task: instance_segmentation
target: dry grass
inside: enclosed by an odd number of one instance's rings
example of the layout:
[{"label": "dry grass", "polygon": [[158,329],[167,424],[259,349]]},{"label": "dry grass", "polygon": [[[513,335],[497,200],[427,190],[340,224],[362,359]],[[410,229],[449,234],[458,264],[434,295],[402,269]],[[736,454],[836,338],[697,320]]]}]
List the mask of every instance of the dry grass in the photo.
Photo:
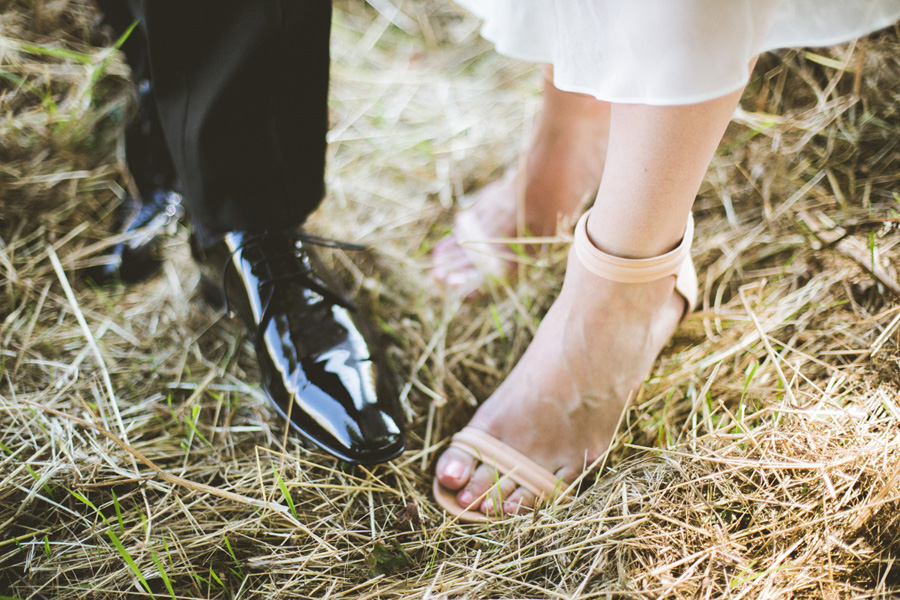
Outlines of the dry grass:
[{"label": "dry grass", "polygon": [[[453,524],[429,499],[430,471],[437,450],[516,362],[561,281],[564,239],[521,270],[518,281],[466,306],[429,289],[422,276],[429,246],[445,232],[452,198],[494,176],[516,156],[538,104],[534,68],[499,58],[477,36],[477,23],[444,0],[342,1],[336,13],[329,200],[314,220],[316,230],[377,248],[361,256],[334,255],[335,264],[378,315],[409,421],[409,451],[393,464],[349,471],[292,440],[256,388],[252,350],[238,327],[193,301],[198,278],[186,259],[184,231],[166,249],[173,258],[160,278],[132,289],[93,290],[75,272],[95,258],[124,185],[114,137],[128,111],[126,69],[94,24],[90,10],[74,0],[1,0],[0,5],[0,445],[0,594],[19,598],[148,597],[212,598],[888,598],[900,595],[900,425],[897,275],[900,162],[900,35],[891,29],[856,45],[764,57],[698,200],[696,256],[705,300],[673,340],[626,418],[604,473],[573,502],[490,527]],[[38,53],[27,45],[85,52],[83,60]],[[393,571],[371,557],[397,556]]]}]

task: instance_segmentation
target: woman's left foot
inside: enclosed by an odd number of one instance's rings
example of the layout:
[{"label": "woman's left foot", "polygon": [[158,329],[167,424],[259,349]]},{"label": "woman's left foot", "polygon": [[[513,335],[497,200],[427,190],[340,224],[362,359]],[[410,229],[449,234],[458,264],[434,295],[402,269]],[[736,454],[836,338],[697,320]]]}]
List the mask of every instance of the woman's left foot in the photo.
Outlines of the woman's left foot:
[{"label": "woman's left foot", "polygon": [[[468,295],[478,289],[487,277],[503,277],[514,264],[515,255],[507,245],[496,241],[528,235],[540,237],[556,235],[559,220],[573,217],[597,193],[606,157],[609,123],[609,104],[586,95],[559,91],[552,85],[552,71],[544,69],[544,105],[527,151],[517,166],[508,170],[504,176],[472,194],[462,203],[468,206],[457,214],[451,234],[436,244],[432,252],[433,266],[428,274],[433,280]],[[478,240],[493,240],[495,243],[477,243]]]},{"label": "woman's left foot", "polygon": [[[686,304],[684,298],[674,290],[675,276],[646,283],[618,283],[601,278],[586,269],[571,253],[562,292],[542,322],[525,354],[504,382],[476,413],[468,425],[486,432],[535,461],[564,482],[572,481],[607,449],[626,403],[648,374],[656,358],[682,318]],[[518,513],[535,506],[536,496],[459,449],[450,448],[439,458],[436,473],[440,485],[454,492],[461,509],[472,505],[485,514]]]}]

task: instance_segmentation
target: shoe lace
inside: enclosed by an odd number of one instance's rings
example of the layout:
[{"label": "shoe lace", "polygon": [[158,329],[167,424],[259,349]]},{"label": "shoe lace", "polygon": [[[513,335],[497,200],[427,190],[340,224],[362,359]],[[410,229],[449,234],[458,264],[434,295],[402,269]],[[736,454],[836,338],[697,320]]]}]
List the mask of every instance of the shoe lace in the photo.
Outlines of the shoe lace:
[{"label": "shoe lace", "polygon": [[[331,239],[300,231],[266,231],[260,233],[247,235],[231,253],[231,259],[247,247],[273,236],[282,236],[295,242],[290,251],[273,253],[264,253],[261,258],[248,261],[252,271],[258,277],[260,288],[264,287],[268,288],[268,294],[262,306],[262,312],[256,332],[257,342],[260,342],[269,322],[273,318],[272,309],[276,282],[294,281],[318,294],[331,303],[355,312],[358,308],[351,300],[325,286],[323,282],[316,276],[309,261],[303,258],[303,246],[298,246],[296,242],[307,245],[354,251],[364,250],[366,246]],[[299,258],[304,259],[293,262],[297,269],[275,276],[271,276],[271,270],[258,268],[269,262],[287,258]],[[221,279],[226,311],[232,313],[227,292],[227,279],[226,275],[229,261],[225,262]]]}]

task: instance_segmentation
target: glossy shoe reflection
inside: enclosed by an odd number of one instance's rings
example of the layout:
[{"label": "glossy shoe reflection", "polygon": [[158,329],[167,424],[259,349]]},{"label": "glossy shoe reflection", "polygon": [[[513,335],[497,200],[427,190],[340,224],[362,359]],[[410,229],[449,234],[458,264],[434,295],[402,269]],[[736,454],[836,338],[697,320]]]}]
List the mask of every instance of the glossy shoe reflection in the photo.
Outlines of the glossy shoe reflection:
[{"label": "glossy shoe reflection", "polygon": [[312,236],[286,232],[258,234],[231,232],[210,248],[202,249],[194,245],[194,253],[204,272],[207,286],[219,281],[228,309],[237,315],[255,338],[255,347],[260,369],[262,386],[279,411],[301,435],[334,456],[351,463],[372,464],[390,460],[402,452],[404,445],[400,411],[394,395],[379,387],[381,380],[365,339],[351,315],[348,303],[338,294],[334,282],[324,280],[326,272],[316,258],[310,245],[327,243]]}]

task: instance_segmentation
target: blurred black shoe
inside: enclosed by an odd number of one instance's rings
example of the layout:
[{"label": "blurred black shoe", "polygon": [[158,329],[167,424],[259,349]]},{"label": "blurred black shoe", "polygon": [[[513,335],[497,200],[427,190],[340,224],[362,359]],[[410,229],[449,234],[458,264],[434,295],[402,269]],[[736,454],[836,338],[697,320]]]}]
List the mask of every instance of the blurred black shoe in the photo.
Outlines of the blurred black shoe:
[{"label": "blurred black shoe", "polygon": [[155,102],[149,82],[144,80],[137,85],[137,114],[126,129],[125,140],[127,161],[138,195],[125,198],[118,212],[118,233],[129,234],[126,240],[109,247],[100,257],[102,262],[87,269],[85,274],[99,284],[103,285],[116,282],[135,283],[146,279],[160,270],[163,260],[160,250],[162,239],[174,232],[174,226],[182,216],[181,195],[177,193],[177,177],[159,122]]},{"label": "blurred black shoe", "polygon": [[129,197],[120,209],[124,214],[120,232],[128,235],[127,239],[108,248],[102,255],[103,262],[85,270],[85,274],[99,284],[104,285],[117,282],[136,283],[147,279],[159,271],[163,263],[161,244],[164,237],[173,233],[174,226],[183,214],[180,195],[172,191],[157,190],[153,190],[151,197],[145,196],[139,201]]},{"label": "blurred black shoe", "polygon": [[233,232],[205,250],[194,241],[192,249],[204,275],[206,293],[215,288],[221,293],[228,309],[239,317],[254,338],[262,386],[277,409],[303,437],[337,458],[356,464],[373,464],[387,461],[399,455],[404,448],[401,413],[395,396],[386,388],[358,323],[352,314],[354,310],[316,256],[312,245],[350,247],[306,234],[287,232],[255,234]]}]

